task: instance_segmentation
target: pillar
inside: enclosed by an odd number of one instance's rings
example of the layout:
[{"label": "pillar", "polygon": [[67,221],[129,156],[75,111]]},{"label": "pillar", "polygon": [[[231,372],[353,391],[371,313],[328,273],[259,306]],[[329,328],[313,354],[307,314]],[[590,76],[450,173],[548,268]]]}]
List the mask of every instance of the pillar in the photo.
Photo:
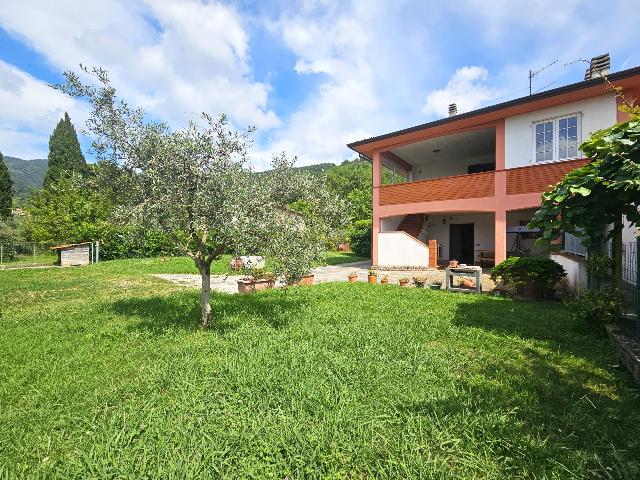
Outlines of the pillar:
[{"label": "pillar", "polygon": [[377,265],[378,257],[378,234],[380,230],[379,203],[379,188],[381,181],[382,153],[380,152],[375,152],[372,156],[372,250],[371,257],[372,265]]},{"label": "pillar", "polygon": [[495,184],[495,197],[496,203],[494,233],[494,240],[495,262],[496,265],[506,259],[506,227],[506,215],[507,193],[506,189],[507,177],[505,155],[505,124],[503,118],[496,123],[496,170],[494,178]]},{"label": "pillar", "polygon": [[494,241],[495,261],[496,265],[505,260],[507,251],[506,226],[506,209],[500,209],[495,211]]},{"label": "pillar", "polygon": [[428,241],[428,268],[437,268],[438,264],[437,247],[437,242],[434,238]]}]

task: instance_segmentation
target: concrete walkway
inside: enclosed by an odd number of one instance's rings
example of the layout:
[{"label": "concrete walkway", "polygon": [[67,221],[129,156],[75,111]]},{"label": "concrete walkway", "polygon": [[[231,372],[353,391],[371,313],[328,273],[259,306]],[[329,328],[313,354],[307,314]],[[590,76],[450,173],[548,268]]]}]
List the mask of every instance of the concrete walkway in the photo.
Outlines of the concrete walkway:
[{"label": "concrete walkway", "polygon": [[[371,262],[365,261],[329,266],[316,267],[312,270],[314,275],[314,284],[345,281],[351,272],[357,273],[359,281],[366,282]],[[438,280],[444,282],[445,274],[443,270],[412,271],[378,271],[378,283],[386,274],[390,284],[398,284],[401,278],[407,278],[411,279],[415,276],[426,277],[428,283]],[[227,293],[237,293],[237,280],[242,279],[243,275],[211,275],[211,288],[215,291]],[[200,275],[180,274],[154,274],[154,276],[179,285],[199,288],[201,284]],[[491,291],[495,286],[488,273],[483,273],[483,291]]]}]

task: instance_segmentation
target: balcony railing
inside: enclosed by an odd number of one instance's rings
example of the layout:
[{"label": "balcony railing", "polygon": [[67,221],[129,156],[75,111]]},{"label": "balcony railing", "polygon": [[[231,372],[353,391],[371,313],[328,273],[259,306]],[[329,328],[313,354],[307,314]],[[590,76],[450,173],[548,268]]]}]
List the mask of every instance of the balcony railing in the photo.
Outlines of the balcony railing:
[{"label": "balcony railing", "polygon": [[495,187],[495,172],[485,172],[481,173],[461,175],[422,180],[399,184],[380,186],[380,205],[391,205],[407,203],[426,202],[472,198],[490,197],[494,195]]},{"label": "balcony railing", "polygon": [[[496,172],[485,172],[481,173],[460,175],[436,178],[391,185],[384,185],[379,187],[380,206],[425,202],[491,197],[495,196],[495,180]],[[570,171],[587,163],[587,159],[578,159],[506,169],[506,195],[518,195],[532,193],[542,193],[558,182]]]},{"label": "balcony railing", "polygon": [[570,171],[587,163],[587,159],[578,159],[521,167],[507,170],[507,195],[514,195],[530,193],[540,193],[549,190],[550,186],[559,182]]}]

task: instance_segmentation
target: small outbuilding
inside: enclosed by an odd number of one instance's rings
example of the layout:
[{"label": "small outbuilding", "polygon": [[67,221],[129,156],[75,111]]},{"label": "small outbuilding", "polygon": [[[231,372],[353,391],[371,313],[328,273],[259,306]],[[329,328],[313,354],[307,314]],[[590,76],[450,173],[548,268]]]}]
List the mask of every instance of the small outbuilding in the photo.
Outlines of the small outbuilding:
[{"label": "small outbuilding", "polygon": [[91,254],[92,242],[82,242],[84,243],[58,245],[50,248],[52,250],[57,251],[58,258],[57,263],[60,266],[71,266],[88,265],[91,261]]}]

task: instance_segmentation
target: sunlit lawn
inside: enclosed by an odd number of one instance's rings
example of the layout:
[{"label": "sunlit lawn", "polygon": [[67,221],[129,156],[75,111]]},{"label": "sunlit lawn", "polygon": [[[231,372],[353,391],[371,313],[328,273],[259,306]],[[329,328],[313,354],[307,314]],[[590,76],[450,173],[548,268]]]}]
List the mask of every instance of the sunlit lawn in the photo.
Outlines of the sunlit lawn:
[{"label": "sunlit lawn", "polygon": [[325,284],[242,296],[214,295],[215,326],[205,333],[198,328],[198,292],[164,282],[147,273],[186,273],[195,271],[189,259],[113,261],[87,267],[0,272],[0,476],[75,478],[317,478],[640,478],[640,398],[629,374],[618,367],[607,339],[592,336],[574,324],[561,304],[518,302],[506,299],[366,284]]}]

